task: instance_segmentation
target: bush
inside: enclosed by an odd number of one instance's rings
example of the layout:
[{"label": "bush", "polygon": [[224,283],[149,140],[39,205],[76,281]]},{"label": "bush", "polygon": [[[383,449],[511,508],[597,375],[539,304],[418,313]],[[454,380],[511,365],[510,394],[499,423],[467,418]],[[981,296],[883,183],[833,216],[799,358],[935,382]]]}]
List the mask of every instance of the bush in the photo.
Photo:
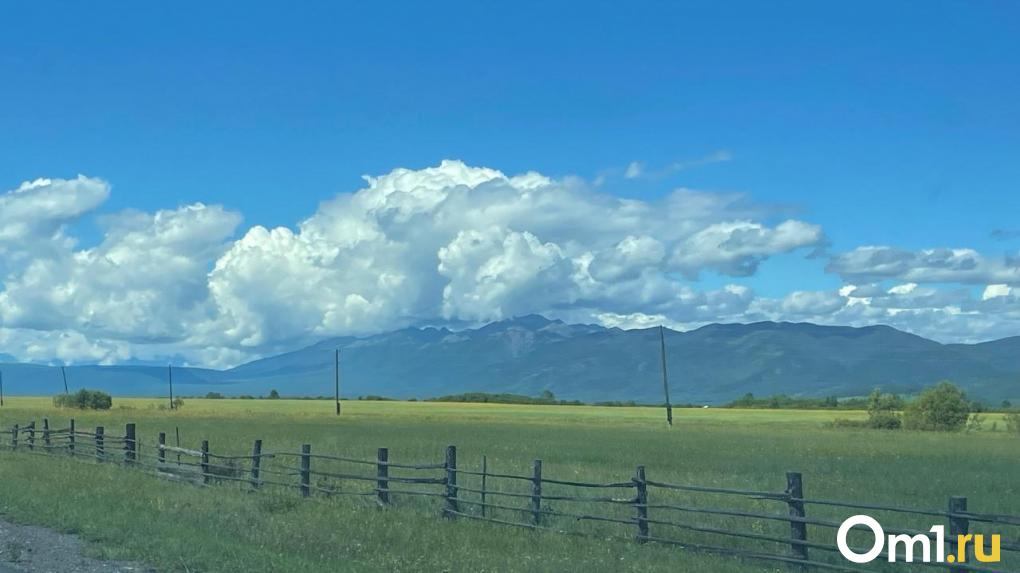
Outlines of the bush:
[{"label": "bush", "polygon": [[205,395],[205,399],[224,399],[224,395],[218,392],[209,392]]},{"label": "bush", "polygon": [[948,381],[944,381],[931,388],[925,389],[916,400],[907,407],[904,418],[904,426],[910,429],[933,431],[959,431],[965,427],[970,416],[970,404],[967,400],[964,392]]},{"label": "bush", "polygon": [[1005,415],[1005,419],[1006,429],[1008,432],[1013,433],[1020,435],[1020,413],[1011,413]]},{"label": "bush", "polygon": [[868,427],[875,429],[895,430],[901,428],[903,424],[902,420],[899,414],[895,412],[880,412],[873,415],[869,415],[869,419],[867,423]]},{"label": "bush", "polygon": [[980,413],[976,413],[969,417],[969,420],[966,425],[967,432],[975,431],[979,431],[983,430],[984,426],[985,418]]},{"label": "bush", "polygon": [[53,397],[53,402],[55,406],[83,409],[102,410],[109,410],[112,406],[112,397],[107,393],[100,391],[91,391],[86,389],[82,389],[75,393],[71,394],[62,394]]}]

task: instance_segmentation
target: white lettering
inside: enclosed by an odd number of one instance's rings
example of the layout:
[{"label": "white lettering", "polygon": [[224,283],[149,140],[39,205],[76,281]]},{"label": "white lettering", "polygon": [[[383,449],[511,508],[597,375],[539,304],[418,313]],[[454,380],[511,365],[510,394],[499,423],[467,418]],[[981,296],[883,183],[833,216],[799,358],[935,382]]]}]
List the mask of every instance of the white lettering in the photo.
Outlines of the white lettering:
[{"label": "white lettering", "polygon": [[[852,562],[860,564],[869,563],[880,555],[885,545],[885,534],[880,524],[874,519],[866,515],[856,515],[849,518],[842,523],[837,534],[837,546],[843,557]],[[848,546],[847,539],[849,533],[852,528],[859,525],[868,527],[874,535],[873,547],[865,553],[861,554],[855,552]]]},{"label": "white lettering", "polygon": [[914,554],[915,544],[921,543],[922,562],[930,562],[931,554],[931,548],[929,536],[922,534],[911,536],[902,533],[901,535],[888,535],[888,562],[896,562],[897,558],[896,548],[897,544],[903,543],[905,551],[905,561],[909,563],[914,561]]}]

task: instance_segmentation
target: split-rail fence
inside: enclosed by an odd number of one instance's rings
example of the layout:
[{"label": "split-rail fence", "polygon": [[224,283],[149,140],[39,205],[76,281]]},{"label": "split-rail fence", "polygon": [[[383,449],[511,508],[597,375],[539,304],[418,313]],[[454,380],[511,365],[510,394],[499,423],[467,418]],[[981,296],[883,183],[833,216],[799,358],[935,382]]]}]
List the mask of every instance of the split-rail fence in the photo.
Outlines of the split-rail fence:
[{"label": "split-rail fence", "polygon": [[[758,491],[655,481],[646,466],[636,466],[634,475],[619,481],[597,483],[546,476],[541,460],[534,460],[530,475],[493,471],[484,455],[474,469],[458,463],[457,447],[449,445],[440,460],[423,463],[398,462],[391,459],[388,448],[378,448],[375,460],[314,452],[308,443],[298,451],[266,451],[260,438],[253,441],[250,453],[235,455],[214,454],[207,439],[196,449],[167,444],[167,433],[159,432],[155,442],[141,440],[133,423],[126,424],[123,435],[108,434],[103,426],[81,431],[71,419],[67,427],[53,428],[46,418],[39,427],[35,421],[9,428],[0,447],[11,451],[76,457],[151,471],[162,477],[204,485],[235,483],[254,491],[267,487],[294,489],[303,497],[359,496],[383,506],[393,506],[398,499],[433,499],[442,518],[467,519],[571,535],[594,536],[676,546],[684,549],[788,566],[797,571],[844,571],[848,572],[948,570],[953,573],[1004,573],[1020,570],[1020,516],[969,511],[966,496],[948,496],[947,510],[923,509],[805,497],[803,476],[797,472],[787,472],[784,491]],[[934,524],[946,525],[945,555],[956,554],[956,535],[983,532],[987,551],[991,533],[1001,534],[1001,562],[990,564],[975,561],[972,547],[966,562],[940,563],[905,562],[902,550],[894,564],[886,562],[886,555],[867,565],[854,565],[839,554],[834,535],[845,517],[859,514],[880,515],[885,534],[925,536],[934,544],[937,537],[927,529]],[[864,546],[853,546],[861,554],[870,548],[875,536],[855,530],[852,537]],[[911,526],[893,527],[888,524],[898,515],[911,521]],[[696,501],[706,496],[714,502]]]}]

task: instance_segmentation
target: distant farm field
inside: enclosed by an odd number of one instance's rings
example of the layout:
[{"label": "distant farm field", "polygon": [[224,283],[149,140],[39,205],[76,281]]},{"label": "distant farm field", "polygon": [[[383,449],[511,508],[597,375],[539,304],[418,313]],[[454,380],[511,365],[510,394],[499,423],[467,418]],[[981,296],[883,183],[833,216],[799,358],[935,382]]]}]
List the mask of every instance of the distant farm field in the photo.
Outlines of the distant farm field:
[{"label": "distant farm field", "polygon": [[[173,437],[179,428],[183,447],[196,448],[204,438],[216,454],[247,455],[257,437],[268,451],[298,451],[301,444],[312,444],[314,451],[374,460],[377,447],[388,447],[390,460],[412,463],[441,462],[447,445],[457,445],[460,467],[478,469],[484,454],[490,472],[530,474],[534,458],[542,459],[546,478],[613,483],[630,479],[638,465],[645,465],[649,480],[750,490],[783,491],[787,470],[802,472],[806,497],[945,509],[949,495],[968,496],[971,511],[1020,514],[1020,438],[1006,433],[1000,415],[986,415],[983,431],[949,434],[836,429],[826,426],[835,418],[863,418],[862,412],[696,409],[675,410],[675,427],[667,429],[660,409],[349,401],[338,418],[329,401],[273,400],[187,400],[180,411],[159,410],[157,400],[117,398],[111,411],[98,413],[54,409],[49,398],[8,398],[0,413],[2,428],[48,417],[53,427],[63,427],[72,415],[81,431],[100,425],[119,436],[125,423],[136,422],[141,443],[152,443],[160,430]],[[667,547],[537,532],[485,523],[440,520],[438,505],[421,502],[379,510],[370,499],[337,499],[303,502],[289,491],[249,494],[242,486],[206,488],[162,481],[144,473],[84,461],[32,455],[0,449],[0,513],[5,519],[49,525],[82,534],[108,555],[145,560],[166,571],[679,571],[746,571],[785,570],[784,566],[745,562]],[[765,533],[789,534],[789,526],[744,520],[744,527]],[[836,508],[811,507],[811,515],[841,520],[847,513]],[[785,506],[756,501],[753,507],[785,512]],[[932,524],[920,519],[906,524],[925,529]],[[619,537],[633,537],[635,532],[620,525]],[[613,530],[592,528],[596,536]],[[700,504],[691,494],[681,499]]]}]

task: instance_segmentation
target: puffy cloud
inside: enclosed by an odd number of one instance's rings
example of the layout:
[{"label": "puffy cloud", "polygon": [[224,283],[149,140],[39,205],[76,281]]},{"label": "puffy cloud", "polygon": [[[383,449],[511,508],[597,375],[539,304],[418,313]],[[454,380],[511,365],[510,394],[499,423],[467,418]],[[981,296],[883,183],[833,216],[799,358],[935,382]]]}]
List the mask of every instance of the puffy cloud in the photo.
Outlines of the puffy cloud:
[{"label": "puffy cloud", "polygon": [[22,183],[18,188],[0,195],[0,272],[10,268],[19,262],[33,257],[50,255],[57,251],[73,246],[73,241],[62,233],[65,225],[92,211],[106,200],[110,191],[109,185],[101,180],[79,175],[75,180],[41,179]]},{"label": "puffy cloud", "polygon": [[825,315],[835,312],[843,308],[847,303],[846,298],[838,293],[829,291],[794,291],[785,297],[781,302],[780,307],[783,316],[795,317]]},{"label": "puffy cloud", "polygon": [[665,256],[665,247],[661,242],[650,236],[627,236],[615,245],[600,252],[590,263],[589,269],[593,278],[600,281],[614,281],[622,279],[635,278],[639,275],[642,269],[657,266]]},{"label": "puffy cloud", "polygon": [[461,231],[452,242],[438,250],[439,274],[450,280],[443,290],[442,314],[446,318],[457,318],[471,320],[485,320],[527,313],[532,306],[544,307],[557,302],[571,302],[570,292],[556,292],[556,288],[573,287],[570,281],[571,266],[560,247],[553,243],[543,243],[533,234],[492,228],[486,231]]},{"label": "puffy cloud", "polygon": [[471,167],[456,161],[444,161],[438,166],[420,170],[399,169],[379,177],[366,177],[367,187],[324,203],[295,230],[253,228],[223,255],[210,276],[210,290],[217,310],[215,325],[209,327],[210,345],[218,333],[221,345],[255,350],[323,335],[368,333],[423,322],[476,323],[534,311],[590,319],[604,313],[663,312],[693,316],[695,307],[746,307],[748,294],[728,290],[699,294],[671,276],[679,271],[692,276],[705,270],[744,276],[769,255],[817,245],[824,238],[816,226],[789,220],[772,228],[759,220],[768,217],[768,208],[749,204],[742,196],[679,190],[655,204],[594,192],[578,179],[553,180],[533,172],[511,177],[492,169]]},{"label": "puffy cloud", "polygon": [[3,287],[0,291],[0,329],[4,346],[21,359],[103,362],[119,361],[146,353],[144,345],[162,345],[162,354],[173,354],[172,343],[187,344],[191,325],[207,321],[210,312],[207,275],[214,261],[222,254],[241,217],[220,207],[197,204],[149,214],[129,211],[98,218],[104,237],[94,248],[76,249],[76,241],[66,234],[67,225],[97,209],[109,195],[109,186],[101,180],[80,176],[75,180],[39,179],[0,196],[0,266]]},{"label": "puffy cloud", "polygon": [[[362,189],[337,195],[293,228],[251,227],[236,237],[241,215],[218,206],[195,204],[151,213],[125,212],[98,218],[104,236],[96,246],[80,249],[67,233],[68,224],[93,212],[109,195],[109,185],[97,179],[37,180],[0,197],[0,351],[26,360],[112,362],[173,356],[193,364],[225,366],[332,335],[363,335],[421,323],[473,324],[536,311],[568,320],[623,326],[666,325],[685,329],[707,323],[776,319],[838,324],[887,323],[935,338],[967,340],[1003,335],[1020,324],[1015,266],[968,250],[908,252],[885,247],[864,247],[832,258],[829,268],[848,279],[839,291],[795,291],[779,299],[760,298],[747,286],[700,287],[692,281],[705,274],[742,278],[755,273],[762,261],[779,254],[812,251],[826,243],[821,227],[795,219],[775,221],[779,211],[740,195],[679,189],[655,201],[619,198],[573,178],[551,179],[535,172],[510,177],[497,170],[446,161],[424,170],[399,169],[367,180]],[[940,280],[987,285],[978,299],[969,290],[930,286]]]},{"label": "puffy cloud", "polygon": [[675,246],[670,261],[671,265],[690,277],[696,277],[702,269],[711,269],[733,276],[748,276],[755,273],[761,261],[773,255],[788,252],[805,247],[821,245],[825,239],[820,227],[795,220],[787,220],[773,228],[751,221],[728,221],[713,224],[695,233]]},{"label": "puffy cloud", "polygon": [[994,284],[990,285],[987,285],[982,294],[982,300],[987,300],[995,298],[1013,296],[1016,290],[1009,286],[1004,284]]},{"label": "puffy cloud", "polygon": [[781,299],[755,299],[749,307],[745,320],[794,320],[822,324],[860,326],[883,324],[944,342],[974,342],[1016,335],[1020,328],[1020,298],[1014,290],[991,289],[998,295],[975,297],[970,290],[962,288],[935,288],[906,283],[883,290],[874,284],[858,285],[846,285],[837,291],[794,292]]},{"label": "puffy cloud", "polygon": [[[660,325],[683,330],[694,328],[713,322],[736,322],[743,321],[746,313],[755,299],[753,291],[747,287],[732,284],[716,290],[698,291],[685,286],[679,286],[667,296],[659,297],[657,303],[643,302],[639,304],[616,307],[624,312],[598,312],[593,315],[576,317],[580,321],[594,319],[605,326],[627,328],[644,328]],[[657,312],[650,314],[636,309],[644,309]]]},{"label": "puffy cloud", "polygon": [[20,360],[49,364],[94,363],[105,365],[115,364],[133,357],[133,350],[128,342],[91,338],[80,332],[73,330],[50,330],[46,331],[22,329],[8,329],[0,327],[0,344],[4,348],[16,349]]},{"label": "puffy cloud", "polygon": [[104,218],[105,238],[97,247],[75,251],[68,249],[29,261],[5,280],[5,290],[0,293],[0,324],[6,327],[45,330],[75,329],[88,335],[128,341],[182,340],[189,323],[204,319],[207,311],[208,293],[206,276],[212,264],[225,248],[225,242],[240,222],[240,215],[219,208],[197,204],[151,214],[129,212]]},{"label": "puffy cloud", "polygon": [[1020,257],[1005,257],[998,259],[988,258],[971,249],[928,249],[917,251],[908,251],[885,246],[864,246],[833,257],[827,267],[828,271],[838,274],[848,281],[893,279],[918,283],[952,283],[984,284],[995,283],[1020,284]]}]

